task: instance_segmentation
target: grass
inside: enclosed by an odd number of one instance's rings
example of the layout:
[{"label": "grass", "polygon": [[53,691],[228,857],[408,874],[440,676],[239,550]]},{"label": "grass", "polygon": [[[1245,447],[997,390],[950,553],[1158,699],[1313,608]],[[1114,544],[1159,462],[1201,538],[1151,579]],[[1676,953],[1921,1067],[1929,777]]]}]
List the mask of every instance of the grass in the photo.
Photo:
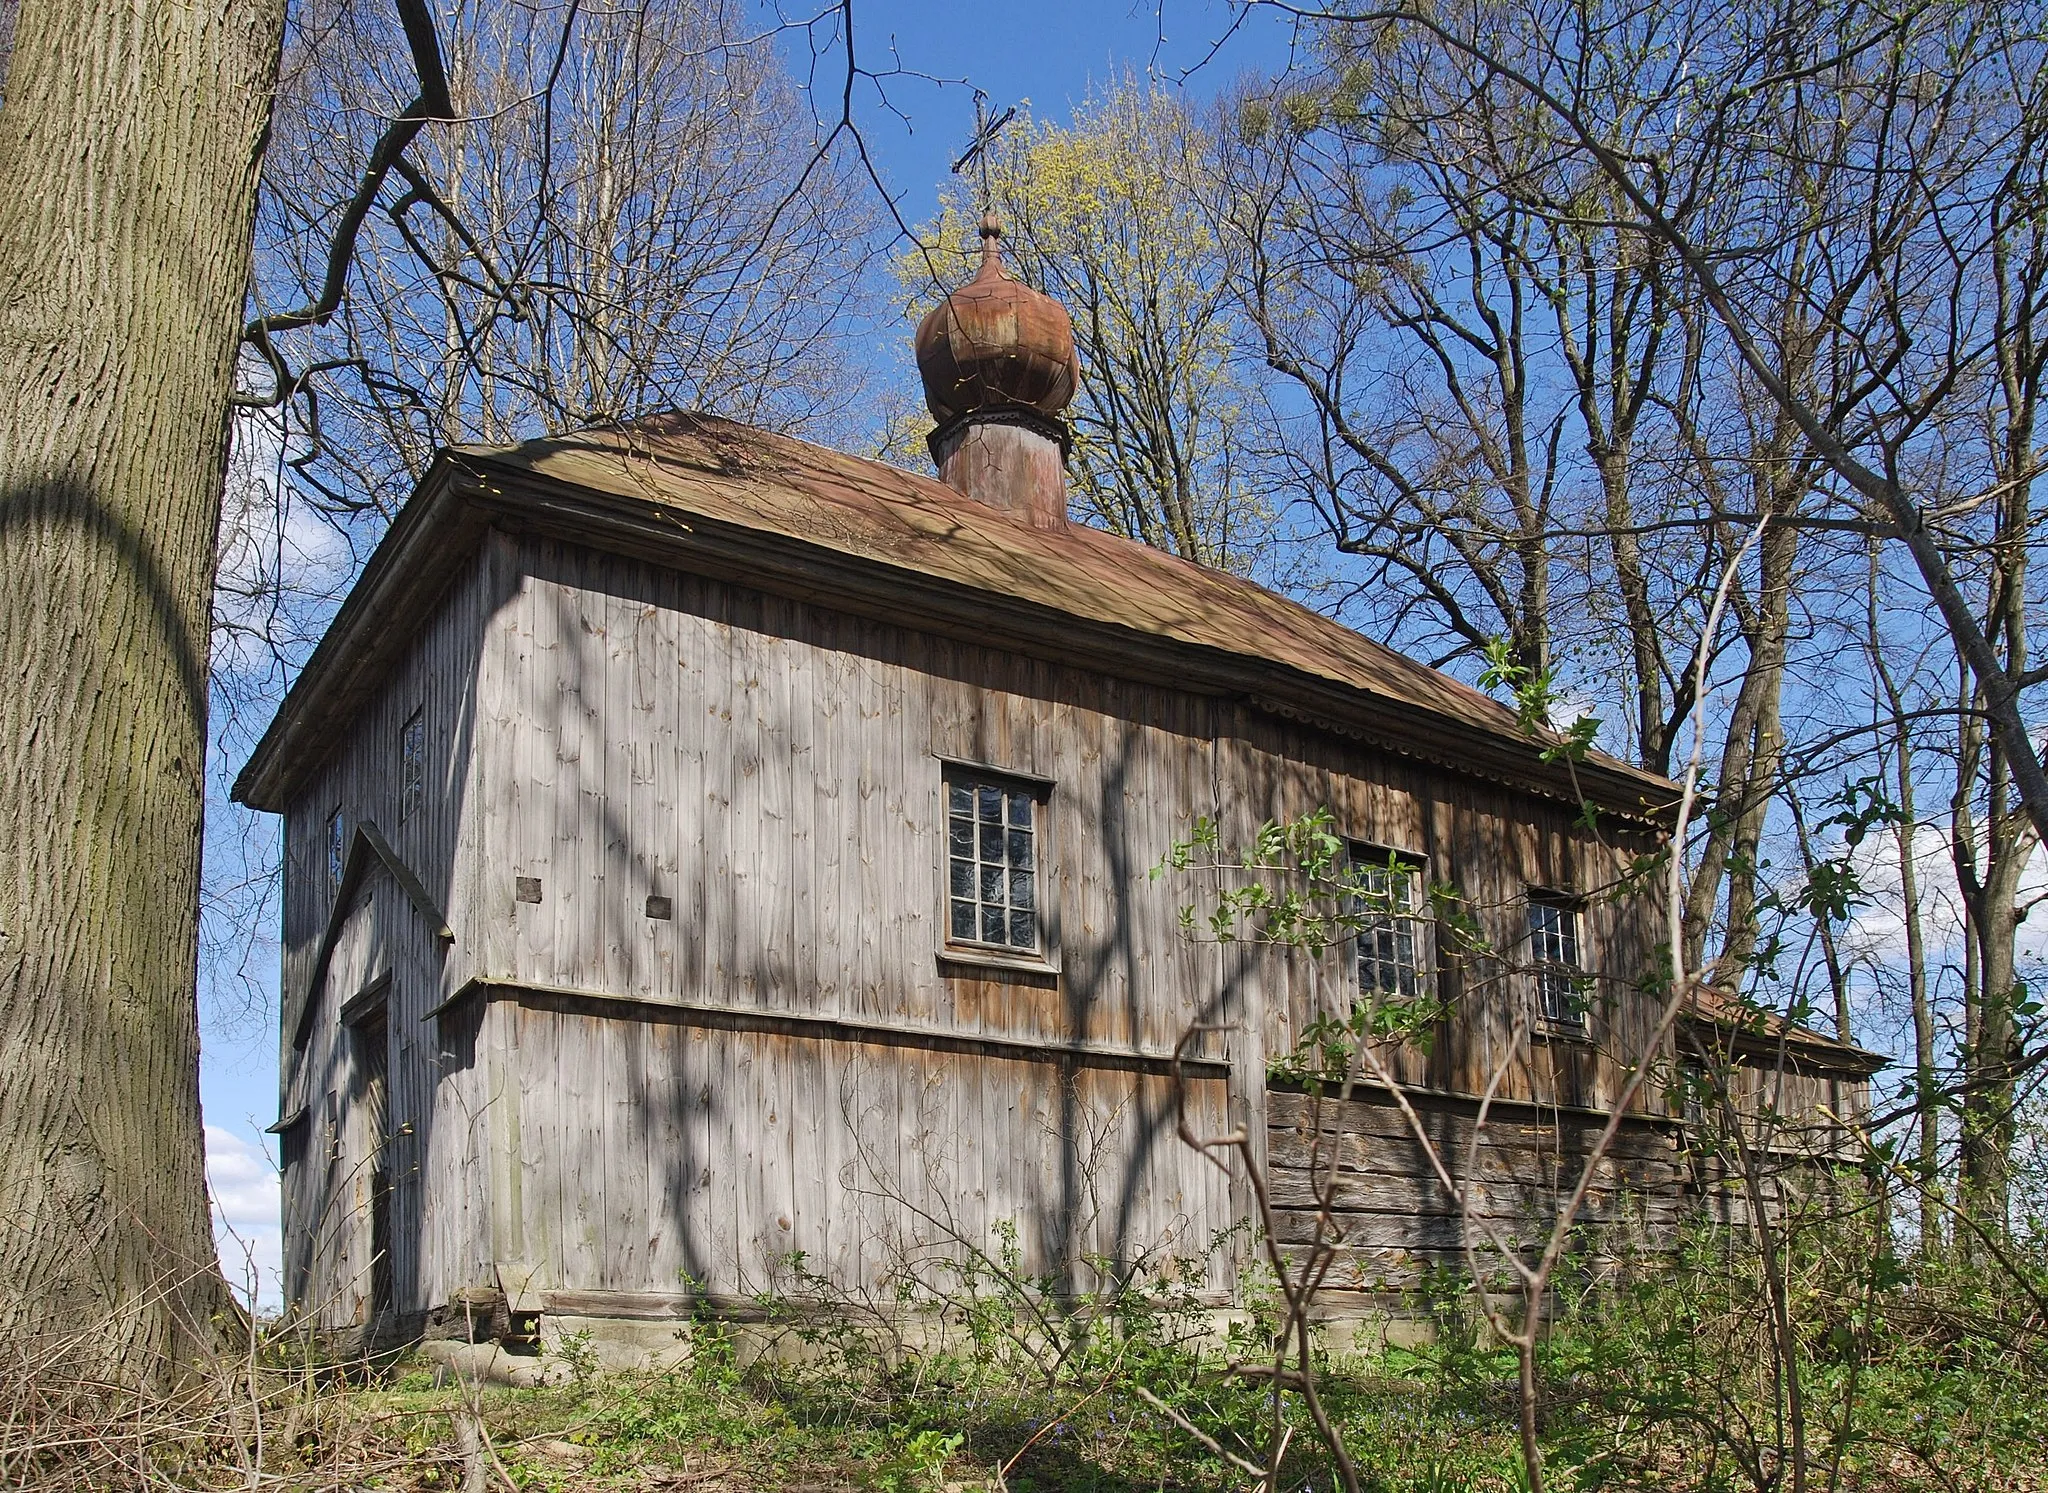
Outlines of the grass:
[{"label": "grass", "polygon": [[[1284,1440],[1279,1490],[1328,1493],[1337,1481],[1299,1398],[1234,1368],[1265,1361],[1273,1323],[1257,1303],[1225,1333],[1169,1278],[1057,1304],[1045,1284],[1018,1278],[1001,1248],[938,1291],[920,1289],[878,1311],[850,1302],[818,1315],[764,1298],[769,1324],[745,1333],[709,1319],[690,1325],[691,1359],[670,1373],[605,1374],[573,1339],[560,1355],[570,1382],[531,1391],[444,1384],[419,1360],[358,1377],[269,1352],[204,1392],[144,1403],[99,1386],[65,1384],[49,1358],[32,1379],[0,1377],[0,1485],[61,1489],[376,1489],[488,1493],[516,1490],[875,1490],[886,1493],[1002,1488],[1007,1493],[1221,1493],[1257,1485],[1246,1470]],[[1811,1493],[2044,1493],[2048,1488],[2048,1272],[2029,1254],[2026,1280],[1952,1260],[1907,1265],[1854,1235],[1817,1233],[1778,1260],[1787,1333],[1739,1236],[1703,1230],[1680,1259],[1567,1299],[1542,1355],[1542,1438],[1550,1488],[1579,1493],[1648,1488],[1680,1493],[1788,1493],[1795,1397]],[[1452,1280],[1417,1302],[1441,1327],[1432,1345],[1321,1362],[1317,1382],[1365,1488],[1377,1493],[1517,1493],[1529,1486],[1516,1441],[1514,1360],[1481,1335]],[[905,1342],[900,1307],[946,1330]],[[794,1277],[812,1298],[823,1288],[797,1262]],[[785,1351],[757,1354],[763,1332]]]},{"label": "grass", "polygon": [[[838,1386],[802,1367],[764,1363],[730,1374],[691,1367],[660,1375],[617,1375],[545,1390],[428,1388],[424,1374],[408,1375],[363,1409],[422,1424],[443,1423],[478,1403],[505,1468],[519,1488],[571,1490],[686,1486],[779,1493],[838,1488],[904,1493],[1005,1486],[1012,1493],[1133,1493],[1244,1488],[1249,1479],[1199,1444],[1124,1382],[1077,1394],[1037,1388],[959,1393],[960,1386]],[[1475,1405],[1456,1403],[1411,1380],[1362,1370],[1333,1375],[1332,1388],[1371,1488],[1507,1492],[1520,1486],[1512,1423]],[[1176,1385],[1175,1400],[1218,1425],[1255,1415],[1265,1397],[1229,1385]],[[463,1472],[443,1433],[438,1461],[422,1461],[411,1487],[458,1488]],[[1330,1486],[1311,1441],[1289,1463],[1288,1489]]]}]

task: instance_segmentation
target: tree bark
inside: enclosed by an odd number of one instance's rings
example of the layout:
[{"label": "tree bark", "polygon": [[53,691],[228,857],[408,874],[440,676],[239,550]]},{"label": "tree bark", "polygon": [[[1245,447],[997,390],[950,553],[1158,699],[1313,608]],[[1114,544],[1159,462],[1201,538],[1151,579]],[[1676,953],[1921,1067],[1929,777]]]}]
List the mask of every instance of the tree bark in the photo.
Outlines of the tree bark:
[{"label": "tree bark", "polygon": [[88,1332],[106,1359],[149,1374],[203,1345],[225,1300],[209,1228],[197,1079],[196,946],[210,612],[227,424],[250,253],[257,176],[279,56],[285,0],[29,0],[22,7],[0,128],[0,492],[0,736],[9,753],[0,781],[0,1220],[0,1323],[9,1334]]}]

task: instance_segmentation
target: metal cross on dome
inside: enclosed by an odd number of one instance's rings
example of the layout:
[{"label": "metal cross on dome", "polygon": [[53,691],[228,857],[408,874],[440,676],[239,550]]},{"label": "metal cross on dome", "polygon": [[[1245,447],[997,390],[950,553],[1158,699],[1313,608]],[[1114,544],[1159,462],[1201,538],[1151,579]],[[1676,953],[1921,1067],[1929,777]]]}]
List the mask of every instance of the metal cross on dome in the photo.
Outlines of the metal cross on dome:
[{"label": "metal cross on dome", "polygon": [[969,165],[978,165],[981,194],[981,209],[985,215],[992,209],[992,193],[989,177],[989,149],[998,133],[1014,119],[1017,113],[1016,106],[1007,107],[997,118],[988,118],[988,95],[978,88],[974,92],[976,131],[967,148],[951,167],[952,174],[963,174]]}]

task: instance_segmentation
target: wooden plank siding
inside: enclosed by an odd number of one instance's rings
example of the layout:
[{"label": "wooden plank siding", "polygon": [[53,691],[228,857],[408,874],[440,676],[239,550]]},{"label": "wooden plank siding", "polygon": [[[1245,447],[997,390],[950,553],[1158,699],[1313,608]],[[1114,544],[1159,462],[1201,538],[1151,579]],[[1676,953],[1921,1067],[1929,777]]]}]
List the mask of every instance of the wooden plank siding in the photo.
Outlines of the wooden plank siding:
[{"label": "wooden plank siding", "polygon": [[[1519,1257],[1533,1259],[1584,1171],[1584,1156],[1607,1119],[1599,1115],[1503,1105],[1479,1125],[1477,1104],[1420,1095],[1415,1099],[1423,1135],[1464,1191],[1469,1211],[1443,1186],[1415,1129],[1387,1094],[1367,1089],[1349,1100],[1281,1092],[1269,1095],[1269,1175],[1277,1241],[1297,1254],[1319,1236],[1336,1246],[1325,1309],[1340,1316],[1360,1304],[1422,1289],[1433,1271],[1467,1275],[1466,1245],[1472,1247],[1484,1273],[1506,1277],[1506,1263],[1493,1248],[1496,1237]],[[1668,1249],[1689,1206],[1692,1176],[1673,1127],[1626,1120],[1595,1172],[1582,1212],[1573,1269],[1598,1268],[1626,1248]],[[1318,1222],[1325,1195],[1331,1200],[1327,1222]]]},{"label": "wooden plank siding", "polygon": [[[1035,1270],[1076,1248],[1138,1254],[1223,1228],[1246,1210],[1230,1179],[1179,1144],[1162,1074],[1124,1071],[769,1032],[706,1029],[692,1012],[725,1010],[1163,1058],[1195,1020],[1256,1026],[1200,1048],[1234,1064],[1230,1081],[1202,1081],[1203,1129],[1263,1114],[1265,1056],[1290,1048],[1318,1002],[1342,998],[1348,965],[1191,944],[1175,927],[1184,890],[1147,874],[1199,814],[1246,834],[1262,819],[1331,805],[1348,835],[1428,855],[1435,878],[1474,878],[1473,902],[1516,924],[1523,880],[1563,887],[1585,882],[1565,814],[1278,719],[1243,703],[1110,679],[531,537],[496,537],[490,551],[506,576],[481,657],[474,973],[505,987],[503,1052],[520,1076],[498,1098],[517,1105],[519,1191],[515,1258],[489,1262],[539,1292],[674,1292],[683,1274],[718,1292],[757,1290],[791,1249],[855,1285],[874,1285],[878,1242],[934,1216],[984,1247],[1000,1222],[1018,1223]],[[940,956],[945,759],[1049,779],[1045,898],[1057,915],[1057,972],[993,971]],[[1477,1089],[1485,1029],[1404,1059],[1421,1081]],[[580,995],[634,997],[634,1011],[534,1007]],[[1535,1094],[1548,1082],[1539,1060],[1513,1081]],[[1617,1090],[1614,1067],[1589,1060],[1590,1083]],[[515,900],[520,877],[541,882],[539,903]],[[648,918],[647,897],[668,897],[673,918]],[[1621,935],[1595,918],[1596,948]]]},{"label": "wooden plank siding", "polygon": [[[403,1312],[444,1300],[488,1264],[483,1191],[470,1113],[480,1114],[484,1095],[474,1076],[474,1034],[459,1021],[439,1024],[422,1019],[478,971],[463,844],[467,826],[481,819],[474,796],[484,788],[476,742],[483,628],[506,576],[487,552],[444,602],[350,732],[286,813],[282,980],[286,1016],[280,1052],[281,1117],[305,1126],[283,1185],[287,1285],[299,1303],[325,1326],[362,1322],[369,1308],[369,1179],[375,1165],[360,1115],[360,1062],[341,1011],[383,983],[389,1080],[382,1168],[392,1187],[394,1307]],[[327,866],[328,817],[338,809],[349,836],[372,823],[452,923],[457,936],[448,948],[382,865],[372,864],[360,881],[316,987],[307,989],[335,901]],[[424,775],[420,805],[407,815],[401,802],[401,733],[416,710],[424,725]]]},{"label": "wooden plank siding", "polygon": [[[1450,1095],[1493,1090],[1505,1106],[1596,1112],[1614,1104],[1656,1012],[1638,986],[1656,938],[1652,899],[1609,895],[1650,832],[1587,833],[1564,807],[1282,717],[1253,701],[1113,678],[545,538],[492,532],[412,649],[287,815],[286,990],[305,981],[328,918],[322,834],[330,807],[376,822],[447,914],[456,944],[443,950],[389,878],[370,877],[320,981],[303,1052],[287,1044],[285,1110],[305,1106],[316,1142],[285,1190],[295,1298],[331,1325],[363,1319],[368,1217],[349,1180],[364,1160],[349,1125],[346,1002],[388,974],[398,1309],[424,1312],[471,1288],[503,1289],[515,1307],[649,1312],[694,1290],[734,1299],[779,1283],[793,1251],[852,1291],[878,1291],[903,1259],[944,1248],[988,1248],[1014,1224],[1028,1272],[1058,1272],[1085,1254],[1131,1262],[1194,1255],[1252,1208],[1246,1184],[1180,1142],[1168,1060],[1193,1024],[1219,1027],[1191,1044],[1190,1123],[1203,1135],[1244,1128],[1298,1231],[1315,1170],[1299,1096],[1268,1092],[1267,1063],[1357,993],[1348,948],[1322,957],[1191,942],[1176,924],[1191,889],[1148,873],[1203,814],[1240,842],[1264,820],[1329,808],[1346,837],[1420,856],[1508,958],[1519,957],[1530,887],[1578,893],[1597,1001],[1586,1041],[1514,1042],[1533,986],[1492,959],[1439,965],[1455,1014],[1429,1043],[1393,1055],[1403,1082]],[[1041,888],[1052,955],[1043,969],[1000,969],[943,951],[946,762],[978,764],[1046,783]],[[1458,1225],[1413,1156],[1361,1100],[1358,1136],[1330,1144],[1352,1161],[1348,1275],[1383,1286],[1455,1257]],[[1652,1083],[1599,1203],[1653,1230],[1668,1227],[1680,1183]],[[1530,1215],[1566,1173],[1571,1124],[1526,1137],[1501,1121],[1484,1143],[1486,1206]],[[396,742],[413,708],[424,710],[431,767],[426,811],[399,822]],[[1234,1288],[1237,1258],[1206,1264],[1219,1297]]]}]

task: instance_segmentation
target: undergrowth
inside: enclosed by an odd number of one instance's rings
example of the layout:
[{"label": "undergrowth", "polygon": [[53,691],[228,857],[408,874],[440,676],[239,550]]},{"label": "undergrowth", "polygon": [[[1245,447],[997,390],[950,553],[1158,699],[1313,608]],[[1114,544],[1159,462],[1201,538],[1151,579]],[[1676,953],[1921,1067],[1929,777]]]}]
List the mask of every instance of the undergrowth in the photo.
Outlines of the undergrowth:
[{"label": "undergrowth", "polygon": [[[1271,1387],[1272,1302],[1258,1298],[1221,1319],[1188,1269],[1118,1277],[1101,1268],[1093,1292],[1017,1274],[1013,1241],[998,1239],[987,1255],[927,1265],[884,1302],[836,1298],[800,1257],[739,1325],[710,1313],[687,1326],[689,1361],[666,1373],[603,1373],[581,1339],[556,1345],[569,1382],[531,1391],[462,1386],[418,1359],[362,1380],[287,1364],[273,1344],[258,1375],[156,1423],[134,1405],[122,1418],[10,1382],[0,1438],[0,1485],[67,1487],[498,1489],[870,1489],[906,1493],[976,1488],[1087,1493],[1245,1489],[1283,1443],[1278,1490],[1324,1493],[1335,1485],[1329,1457],[1293,1393]],[[2030,1255],[2016,1273],[1953,1260],[1905,1264],[1865,1239],[1814,1234],[1783,1255],[1785,1320],[1774,1317],[1740,1234],[1701,1229],[1677,1262],[1584,1282],[1562,1300],[1542,1354],[1542,1435],[1551,1487],[1710,1493],[1791,1490],[1796,1455],[1806,1489],[2027,1493],[2048,1487],[2048,1327],[2038,1306],[2048,1275]],[[1321,1360],[1318,1382],[1365,1487],[1387,1493],[1511,1493],[1526,1486],[1515,1435],[1514,1355],[1489,1343],[1455,1278],[1445,1276],[1409,1304],[1437,1327],[1429,1342]],[[81,1461],[91,1415],[120,1432]],[[1788,1436],[1788,1389],[1795,1389],[1803,1435]]]},{"label": "undergrowth", "polygon": [[[867,1487],[901,1493],[975,1487],[1091,1493],[1252,1488],[1272,1446],[1286,1443],[1277,1488],[1319,1493],[1336,1486],[1329,1458],[1292,1393],[1275,1397],[1263,1367],[1274,1326],[1272,1303],[1256,1296],[1221,1328],[1187,1276],[1165,1275],[1081,1295],[1015,1276],[1001,1251],[957,1270],[948,1290],[907,1287],[886,1305],[838,1300],[822,1314],[823,1283],[793,1259],[787,1294],[759,1298],[760,1321],[740,1329],[710,1317],[693,1325],[691,1362],[665,1375],[590,1376],[580,1384],[506,1399],[583,1451],[573,1466],[540,1453],[517,1463],[536,1488],[658,1482],[677,1473],[729,1488]],[[2048,1329],[2033,1301],[2038,1284],[1950,1259],[1910,1268],[1864,1239],[1820,1234],[1785,1255],[1801,1412],[1805,1486],[1812,1489],[2031,1491],[2048,1487]],[[1742,1235],[1703,1228],[1676,1261],[1583,1283],[1563,1301],[1543,1353],[1543,1438],[1553,1486],[1588,1492],[1627,1488],[1769,1493],[1793,1487],[1780,1358],[1758,1346],[1775,1328]],[[1511,1493],[1526,1486],[1514,1432],[1515,1355],[1488,1341],[1457,1278],[1446,1274],[1408,1303],[1436,1329],[1426,1342],[1322,1359],[1319,1383],[1365,1487],[1387,1493]]]}]

